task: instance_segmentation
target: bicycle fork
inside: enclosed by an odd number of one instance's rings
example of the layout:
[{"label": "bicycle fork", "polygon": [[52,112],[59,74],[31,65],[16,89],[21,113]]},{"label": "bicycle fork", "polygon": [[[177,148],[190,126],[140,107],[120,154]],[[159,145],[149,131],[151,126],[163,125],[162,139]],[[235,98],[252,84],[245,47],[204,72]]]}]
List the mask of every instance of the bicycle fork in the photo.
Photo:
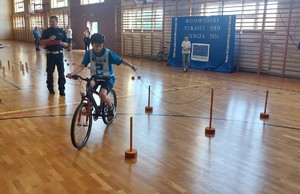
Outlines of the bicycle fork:
[{"label": "bicycle fork", "polygon": [[[85,125],[86,127],[88,124],[89,116],[91,112],[91,108],[89,99],[87,98],[83,99],[82,98],[82,102],[87,101],[87,109],[85,113],[86,118]],[[80,126],[81,118],[83,111],[80,111],[78,118],[78,121],[77,126]]]}]

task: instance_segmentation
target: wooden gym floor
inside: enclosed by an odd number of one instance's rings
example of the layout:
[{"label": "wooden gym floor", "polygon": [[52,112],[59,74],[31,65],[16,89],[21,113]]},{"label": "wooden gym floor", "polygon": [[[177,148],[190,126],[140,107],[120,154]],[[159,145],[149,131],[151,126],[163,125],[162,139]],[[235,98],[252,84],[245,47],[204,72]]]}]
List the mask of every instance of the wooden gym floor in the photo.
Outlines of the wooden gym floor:
[{"label": "wooden gym floor", "polygon": [[[183,73],[181,68],[164,66],[165,64],[153,61],[134,58],[126,58],[138,66],[138,73],[143,80],[131,79],[135,74],[126,66],[114,67],[117,78],[115,89],[118,96],[118,108],[116,120],[107,128],[101,120],[94,122],[90,138],[86,146],[80,151],[72,146],[70,138],[70,125],[73,112],[80,99],[80,86],[78,81],[66,80],[66,97],[59,97],[57,87],[55,95],[49,95],[46,87],[45,52],[35,52],[33,44],[8,41],[1,41],[11,46],[0,50],[0,57],[2,64],[0,71],[0,193],[48,193],[134,193],[138,194],[171,193],[207,194],[224,193],[258,194],[263,193],[300,193],[300,80],[239,72],[231,74],[193,70]],[[137,160],[124,160],[124,151],[129,148],[129,120],[133,117],[133,146],[138,152]],[[66,74],[74,68],[73,62],[80,63],[84,52],[80,51],[65,52],[66,64]],[[212,125],[216,130],[215,137],[205,137],[204,129],[209,126],[210,92],[214,88],[214,100]],[[154,94],[150,97],[153,114],[144,114],[147,103],[147,88],[149,84]],[[260,113],[264,111],[265,96],[268,89],[269,93],[267,112],[271,119],[264,121],[260,120]],[[28,63],[28,68],[20,66],[20,61]],[[88,68],[81,75],[88,75]]]}]

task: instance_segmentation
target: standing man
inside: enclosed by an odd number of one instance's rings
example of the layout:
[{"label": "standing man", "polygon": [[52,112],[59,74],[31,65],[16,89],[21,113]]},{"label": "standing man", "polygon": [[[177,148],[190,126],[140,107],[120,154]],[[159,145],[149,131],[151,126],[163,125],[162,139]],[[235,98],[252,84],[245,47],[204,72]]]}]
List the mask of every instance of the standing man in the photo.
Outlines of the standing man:
[{"label": "standing man", "polygon": [[191,43],[189,40],[189,37],[186,33],[184,36],[184,40],[183,40],[181,45],[182,49],[182,53],[183,69],[185,73],[188,69],[190,61],[190,57]]},{"label": "standing man", "polygon": [[84,39],[83,39],[85,47],[85,51],[86,53],[89,49],[90,43],[90,36],[91,34],[88,27],[86,27],[85,31],[84,29],[84,33],[83,36],[84,34]]},{"label": "standing man", "polygon": [[67,50],[68,51],[70,51],[72,48],[72,30],[68,25],[65,30],[67,38],[67,42],[69,45],[69,46]]},{"label": "standing man", "polygon": [[58,28],[57,24],[59,19],[55,16],[50,16],[50,27],[44,30],[44,31],[41,38],[41,43],[45,45],[47,50],[46,53],[47,53],[46,58],[47,56],[47,82],[46,80],[48,90],[50,94],[55,94],[53,83],[53,74],[55,69],[55,65],[57,66],[58,74],[58,85],[59,93],[61,96],[65,96],[65,85],[66,81],[64,73],[63,48],[67,48],[68,46],[67,39],[65,31],[61,28]]},{"label": "standing man", "polygon": [[35,39],[35,43],[36,51],[41,51],[39,47],[40,43],[41,34],[40,31],[39,31],[37,26],[36,25],[33,31],[33,34]]}]

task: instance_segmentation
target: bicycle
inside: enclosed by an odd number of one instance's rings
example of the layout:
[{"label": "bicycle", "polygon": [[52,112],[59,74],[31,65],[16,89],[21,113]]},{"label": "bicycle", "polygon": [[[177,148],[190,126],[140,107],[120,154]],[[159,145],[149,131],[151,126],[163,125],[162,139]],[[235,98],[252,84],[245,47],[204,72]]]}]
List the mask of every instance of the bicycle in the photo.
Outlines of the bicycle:
[{"label": "bicycle", "polygon": [[159,51],[156,57],[156,60],[159,62],[167,61],[169,56],[170,55],[166,52],[166,48],[168,47],[163,47],[162,50]]},{"label": "bicycle", "polygon": [[106,125],[110,125],[116,117],[117,99],[116,92],[112,89],[107,95],[110,99],[114,106],[114,114],[109,114],[108,108],[107,104],[100,99],[100,105],[97,104],[93,94],[99,96],[99,92],[97,92],[91,85],[92,80],[99,82],[103,82],[108,80],[106,79],[100,79],[92,77],[90,78],[84,78],[78,75],[73,75],[71,78],[77,80],[79,77],[81,80],[86,82],[86,91],[81,93],[81,100],[75,111],[72,119],[71,128],[71,139],[73,146],[79,149],[83,148],[87,142],[89,138],[91,132],[92,124],[92,116],[95,122],[101,116],[103,121]]}]

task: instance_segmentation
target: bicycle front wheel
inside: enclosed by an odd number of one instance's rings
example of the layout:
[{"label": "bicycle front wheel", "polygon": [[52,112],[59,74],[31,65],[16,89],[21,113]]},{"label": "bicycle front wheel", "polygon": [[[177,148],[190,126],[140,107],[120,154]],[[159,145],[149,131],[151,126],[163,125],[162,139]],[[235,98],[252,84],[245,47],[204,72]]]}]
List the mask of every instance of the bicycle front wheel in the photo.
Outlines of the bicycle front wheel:
[{"label": "bicycle front wheel", "polygon": [[112,123],[116,116],[117,106],[117,99],[116,92],[112,89],[108,94],[107,96],[114,105],[114,114],[112,115],[109,114],[108,107],[106,103],[102,102],[101,105],[103,115],[102,116],[103,122],[107,125],[111,124]]},{"label": "bicycle front wheel", "polygon": [[73,146],[79,149],[83,148],[84,147],[88,140],[90,135],[92,124],[92,110],[90,105],[86,102],[81,102],[76,109],[74,113],[71,125],[71,139]]}]

